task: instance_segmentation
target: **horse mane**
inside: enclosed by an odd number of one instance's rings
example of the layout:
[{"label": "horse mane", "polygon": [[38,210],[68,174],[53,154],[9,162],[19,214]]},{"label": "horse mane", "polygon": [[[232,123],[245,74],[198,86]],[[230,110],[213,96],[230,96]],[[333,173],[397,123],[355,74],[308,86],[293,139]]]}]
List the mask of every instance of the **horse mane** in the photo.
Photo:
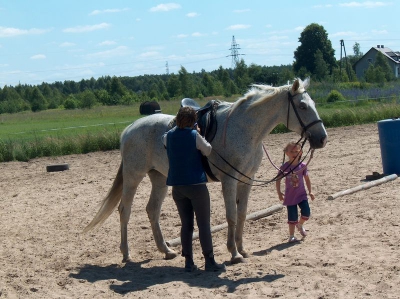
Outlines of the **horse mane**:
[{"label": "horse mane", "polygon": [[[275,87],[271,85],[259,84],[252,84],[249,90],[245,93],[243,97],[239,98],[233,105],[231,111],[232,112],[238,107],[253,98],[253,101],[249,103],[248,109],[254,108],[263,103],[273,98],[276,94],[286,90],[286,91],[290,91],[292,85],[288,84],[283,86]],[[304,92],[309,83],[308,79],[303,82],[301,79],[297,78],[294,80],[298,80],[299,86],[295,93],[296,94]]]}]

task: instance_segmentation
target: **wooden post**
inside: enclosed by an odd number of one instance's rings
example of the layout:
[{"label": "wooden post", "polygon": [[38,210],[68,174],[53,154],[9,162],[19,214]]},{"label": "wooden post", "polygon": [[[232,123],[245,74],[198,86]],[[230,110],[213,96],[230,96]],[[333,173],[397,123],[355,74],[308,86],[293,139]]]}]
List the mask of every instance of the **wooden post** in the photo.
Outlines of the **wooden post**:
[{"label": "wooden post", "polygon": [[332,200],[342,196],[345,195],[351,194],[359,191],[368,189],[374,186],[375,186],[394,180],[398,177],[396,174],[392,174],[384,177],[380,179],[369,182],[352,188],[342,191],[336,193],[327,197],[328,200]]},{"label": "wooden post", "polygon": [[[271,215],[276,212],[280,211],[283,207],[283,205],[279,204],[277,204],[266,209],[262,210],[249,214],[246,216],[246,220],[257,220],[264,217]],[[219,231],[228,227],[228,223],[224,223],[219,225],[211,227],[211,233],[213,233]],[[181,244],[181,240],[179,236],[178,238],[173,239],[166,242],[166,243],[169,247],[173,247]],[[193,235],[192,239],[194,240],[199,238],[199,233],[195,232]]]}]

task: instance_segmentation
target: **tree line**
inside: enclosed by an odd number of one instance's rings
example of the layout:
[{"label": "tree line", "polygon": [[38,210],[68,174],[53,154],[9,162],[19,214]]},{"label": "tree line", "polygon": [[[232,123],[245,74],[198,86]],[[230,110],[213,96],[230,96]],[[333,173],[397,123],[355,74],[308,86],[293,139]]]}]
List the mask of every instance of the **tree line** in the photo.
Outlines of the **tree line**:
[{"label": "tree line", "polygon": [[[61,108],[69,109],[84,108],[90,108],[96,105],[128,105],[135,102],[172,100],[186,97],[197,98],[216,96],[230,97],[231,95],[244,93],[252,83],[270,84],[275,86],[284,84],[296,77],[304,78],[308,76],[317,81],[344,82],[357,81],[352,65],[364,55],[360,51],[360,45],[356,42],[353,47],[354,54],[339,60],[335,60],[334,51],[324,27],[313,22],[305,28],[299,38],[300,46],[294,51],[294,61],[292,65],[270,66],[262,66],[254,64],[247,65],[243,59],[238,62],[234,69],[220,67],[216,70],[209,72],[203,71],[190,73],[182,66],[177,74],[149,75],[130,77],[105,76],[98,78],[83,79],[78,82],[67,80],[63,82],[43,83],[35,86],[29,85],[5,86],[0,89],[0,113],[14,113],[27,110],[36,111]],[[362,80],[373,83],[383,83],[387,81],[396,80],[383,54],[379,53],[375,63],[371,64]]]}]

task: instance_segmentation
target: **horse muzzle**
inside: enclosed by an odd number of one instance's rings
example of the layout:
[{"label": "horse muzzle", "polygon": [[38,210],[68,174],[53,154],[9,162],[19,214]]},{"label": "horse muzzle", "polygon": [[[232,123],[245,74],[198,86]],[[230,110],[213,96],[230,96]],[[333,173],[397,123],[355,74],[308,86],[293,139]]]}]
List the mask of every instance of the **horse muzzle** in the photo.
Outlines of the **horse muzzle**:
[{"label": "horse muzzle", "polygon": [[308,137],[307,135],[306,137],[308,140],[312,149],[318,149],[323,148],[325,147],[328,140],[328,136],[326,134],[323,136],[312,136],[308,131],[307,133]]}]

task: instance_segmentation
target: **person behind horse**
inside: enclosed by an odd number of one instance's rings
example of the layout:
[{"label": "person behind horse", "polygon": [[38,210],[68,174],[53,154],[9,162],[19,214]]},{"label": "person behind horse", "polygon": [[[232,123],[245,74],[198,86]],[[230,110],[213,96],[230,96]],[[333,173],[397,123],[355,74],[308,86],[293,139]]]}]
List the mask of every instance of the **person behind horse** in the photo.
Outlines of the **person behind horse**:
[{"label": "person behind horse", "polygon": [[[314,195],[311,191],[311,182],[308,173],[307,165],[300,161],[302,150],[300,145],[295,142],[289,142],[285,147],[284,151],[289,160],[289,161],[283,164],[280,168],[278,179],[276,182],[276,187],[279,198],[287,208],[289,231],[289,242],[294,242],[298,241],[294,234],[296,226],[301,236],[306,237],[307,233],[303,225],[310,217],[310,209],[307,197],[307,193],[304,184],[305,181],[311,200],[314,200]],[[283,177],[285,177],[285,193],[281,192],[280,184]],[[299,206],[301,215],[300,221],[298,221],[298,208]]]},{"label": "person behind horse", "polygon": [[193,260],[192,239],[194,228],[194,213],[196,216],[196,220],[198,228],[200,242],[205,260],[205,271],[218,271],[225,270],[225,265],[216,263],[214,258],[210,219],[210,197],[208,189],[206,185],[207,177],[202,165],[201,156],[203,155],[207,156],[211,153],[212,147],[197,131],[194,127],[196,122],[196,111],[191,107],[181,107],[176,117],[176,126],[162,136],[163,142],[167,150],[167,154],[169,162],[169,168],[167,180],[167,185],[172,187],[172,195],[177,207],[182,224],[180,233],[182,246],[182,256],[185,257],[185,272],[191,272],[198,269]]}]

